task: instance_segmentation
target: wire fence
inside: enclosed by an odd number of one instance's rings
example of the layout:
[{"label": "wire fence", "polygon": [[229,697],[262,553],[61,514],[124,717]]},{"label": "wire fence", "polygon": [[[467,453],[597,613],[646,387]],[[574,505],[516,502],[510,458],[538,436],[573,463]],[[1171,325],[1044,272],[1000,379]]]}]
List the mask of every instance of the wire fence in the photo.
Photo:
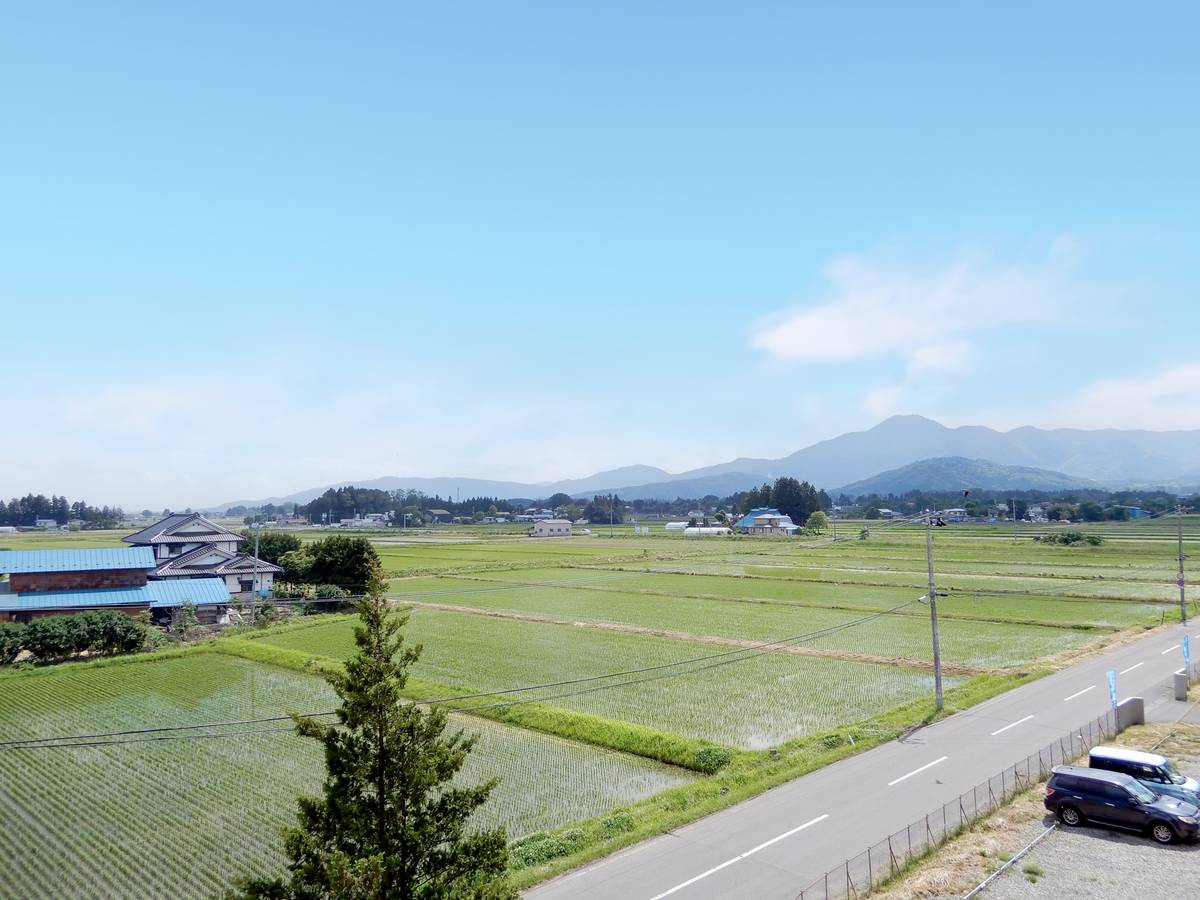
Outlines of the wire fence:
[{"label": "wire fence", "polygon": [[1109,711],[990,778],[855,856],[827,872],[799,891],[794,900],[839,900],[866,896],[872,889],[900,873],[912,862],[940,846],[970,825],[994,811],[1017,795],[1048,777],[1054,766],[1070,762],[1118,733],[1116,712]]}]

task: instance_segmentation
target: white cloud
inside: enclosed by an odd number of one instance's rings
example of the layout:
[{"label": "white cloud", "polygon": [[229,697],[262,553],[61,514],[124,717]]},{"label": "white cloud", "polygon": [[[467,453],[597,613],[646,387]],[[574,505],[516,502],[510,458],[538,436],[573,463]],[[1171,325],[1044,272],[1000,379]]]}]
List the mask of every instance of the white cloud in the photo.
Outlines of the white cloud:
[{"label": "white cloud", "polygon": [[830,294],[825,301],[784,312],[760,322],[752,334],[752,345],[780,361],[798,363],[846,362],[899,355],[920,366],[937,357],[936,348],[954,347],[959,358],[969,353],[965,336],[1003,326],[1055,319],[1081,290],[1070,282],[1071,242],[1060,238],[1051,249],[1048,261],[1033,265],[992,266],[973,258],[959,258],[933,272],[913,272],[881,264],[867,257],[848,256],[834,260],[825,269]]},{"label": "white cloud", "polygon": [[1050,410],[1040,423],[1047,427],[1114,428],[1142,428],[1152,430],[1200,429],[1200,363],[1187,363],[1166,368],[1151,373],[1097,380]]}]

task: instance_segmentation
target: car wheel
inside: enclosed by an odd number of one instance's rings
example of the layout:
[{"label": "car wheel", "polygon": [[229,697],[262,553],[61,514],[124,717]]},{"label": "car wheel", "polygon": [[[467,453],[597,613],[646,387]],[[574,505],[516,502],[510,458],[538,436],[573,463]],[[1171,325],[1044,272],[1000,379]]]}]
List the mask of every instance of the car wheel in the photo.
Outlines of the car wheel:
[{"label": "car wheel", "polygon": [[1060,820],[1065,824],[1069,826],[1075,826],[1080,825],[1083,819],[1082,814],[1074,807],[1069,805],[1065,805],[1060,808],[1059,813]]},{"label": "car wheel", "polygon": [[1170,844],[1176,838],[1173,830],[1167,823],[1159,821],[1152,823],[1150,830],[1151,835],[1155,841],[1161,844]]}]

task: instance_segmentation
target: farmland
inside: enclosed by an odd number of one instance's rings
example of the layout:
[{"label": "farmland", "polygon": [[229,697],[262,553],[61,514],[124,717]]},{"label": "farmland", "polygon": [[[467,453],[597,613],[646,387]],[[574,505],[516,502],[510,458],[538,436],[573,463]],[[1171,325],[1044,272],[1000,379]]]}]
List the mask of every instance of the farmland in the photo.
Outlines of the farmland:
[{"label": "farmland", "polygon": [[[0,885],[22,885],[22,896],[200,896],[223,892],[237,875],[275,871],[283,862],[278,831],[293,819],[297,795],[317,792],[324,772],[319,745],[286,732],[201,740],[165,741],[97,748],[0,751],[0,819],[6,824],[6,852],[0,858]],[[215,653],[196,653],[181,657],[98,666],[68,666],[0,678],[0,730],[8,740],[48,735],[74,735],[141,727],[224,721],[330,709],[335,703],[331,690],[318,678]],[[477,719],[453,716],[451,725],[481,735],[462,777],[475,781],[498,775],[502,779],[479,824],[505,824],[514,837],[603,811],[690,780],[689,773],[621,754],[602,753],[586,745]]]},{"label": "farmland", "polygon": [[[923,530],[874,524],[867,540],[857,540],[859,525],[838,524],[852,540],[723,538],[697,541],[657,531],[538,541],[479,528],[371,535],[390,580],[389,595],[410,617],[405,638],[425,646],[409,687],[414,700],[494,692],[451,718],[481,736],[469,775],[503,777],[479,823],[503,822],[513,838],[620,811],[648,830],[662,810],[710,809],[727,790],[748,791],[779,758],[794,772],[891,734],[931,712],[932,674],[925,559]],[[102,895],[204,895],[222,891],[234,875],[275,870],[280,864],[278,829],[291,821],[295,797],[320,785],[320,758],[314,747],[286,732],[93,748],[0,752],[0,811],[15,849],[0,864],[0,884],[23,884],[31,897],[80,893],[79,870],[103,871]],[[1152,627],[1179,614],[1173,524],[1153,521],[1096,526],[1100,546],[1044,544],[1033,527],[952,526],[935,534],[943,658],[950,703],[974,703],[1028,672],[1042,672],[1128,633]],[[304,669],[307,660],[335,666],[352,651],[352,622],[347,616],[322,616],[217,640],[185,655],[101,665],[70,665],[0,676],[0,729],[15,738],[263,717],[332,706],[328,687]],[[115,535],[5,535],[0,546],[91,546],[114,542]],[[1200,522],[1188,520],[1184,553],[1200,554]],[[713,765],[728,765],[733,775],[707,776]]]}]

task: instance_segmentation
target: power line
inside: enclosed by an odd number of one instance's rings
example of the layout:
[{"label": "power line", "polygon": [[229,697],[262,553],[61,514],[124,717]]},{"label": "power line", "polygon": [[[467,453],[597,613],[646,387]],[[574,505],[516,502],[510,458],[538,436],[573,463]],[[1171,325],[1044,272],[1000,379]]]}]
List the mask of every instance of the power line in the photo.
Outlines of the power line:
[{"label": "power line", "polygon": [[[779,647],[817,639],[876,619],[915,604],[914,600],[857,619],[790,637],[678,661],[599,675],[526,686],[416,701],[412,705],[429,706],[570,686],[653,672],[662,673],[651,677],[595,686],[591,688],[558,694],[462,708],[454,711],[465,713],[557,699],[675,677],[680,677],[764,655]],[[61,748],[71,746],[84,747],[163,740],[179,740],[267,733],[290,732],[292,728],[240,731],[185,735],[164,734],[166,732],[209,729],[291,720],[291,715],[221,722],[201,723],[80,735],[19,739],[0,742],[0,751]],[[307,714],[303,718],[317,718],[336,715],[336,710]],[[662,671],[691,665],[708,663],[682,671],[666,672]]]}]

